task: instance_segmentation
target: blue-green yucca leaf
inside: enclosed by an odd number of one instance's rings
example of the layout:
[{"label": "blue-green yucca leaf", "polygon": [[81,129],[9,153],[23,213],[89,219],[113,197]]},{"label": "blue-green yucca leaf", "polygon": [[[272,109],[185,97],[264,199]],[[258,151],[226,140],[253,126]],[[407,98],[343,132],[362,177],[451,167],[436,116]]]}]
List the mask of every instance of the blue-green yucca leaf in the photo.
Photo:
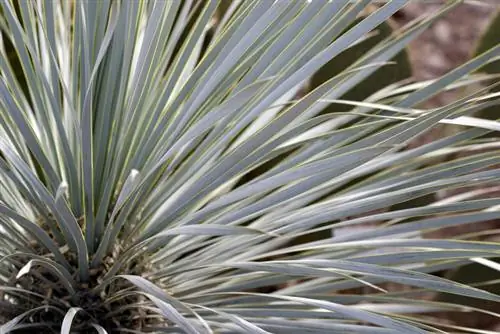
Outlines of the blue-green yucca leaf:
[{"label": "blue-green yucca leaf", "polygon": [[[225,1],[20,1],[3,0],[0,18],[0,263],[0,332],[44,330],[66,333],[154,332],[177,333],[443,333],[447,330],[476,331],[438,323],[421,314],[448,311],[480,312],[500,317],[491,311],[420,300],[421,294],[438,291],[498,302],[500,298],[475,286],[456,283],[439,277],[435,273],[474,262],[496,269],[491,259],[499,256],[499,243],[425,238],[425,232],[500,218],[498,198],[481,198],[470,186],[490,187],[500,179],[498,141],[481,139],[487,133],[499,130],[499,123],[469,116],[479,110],[499,103],[498,95],[487,93],[492,86],[474,91],[448,105],[428,111],[417,105],[439,92],[499,78],[491,75],[467,75],[500,56],[498,45],[436,80],[381,87],[364,101],[338,100],[386,64],[434,21],[457,6],[459,1],[446,2],[434,15],[416,20],[384,39],[338,74],[304,95],[302,87],[325,64],[372,36],[372,31],[406,5],[407,1],[386,1],[374,11],[365,11],[373,2],[365,1]],[[439,123],[466,125],[467,130],[409,149],[412,140]],[[393,206],[445,189],[464,189],[464,194],[402,210]],[[300,237],[329,229],[332,237],[303,241]],[[349,108],[349,112],[326,114],[321,112],[340,103]],[[345,290],[362,288],[372,291],[364,295],[345,294]],[[449,162],[432,165],[436,158],[456,154]],[[393,290],[389,282],[405,285],[409,292]]]}]

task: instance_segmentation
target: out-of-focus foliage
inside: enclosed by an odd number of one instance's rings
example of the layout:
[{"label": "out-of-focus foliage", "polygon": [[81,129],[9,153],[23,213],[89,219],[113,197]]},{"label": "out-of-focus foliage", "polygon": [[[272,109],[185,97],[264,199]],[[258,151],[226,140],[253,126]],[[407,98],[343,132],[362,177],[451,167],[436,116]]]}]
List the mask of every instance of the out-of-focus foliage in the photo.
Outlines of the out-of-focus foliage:
[{"label": "out-of-focus foliage", "polygon": [[[486,51],[491,48],[491,47],[500,43],[500,11],[499,9],[493,17],[477,46],[475,51],[475,55],[478,55]],[[494,120],[500,119],[500,107],[497,105],[481,110],[478,115],[483,118]],[[479,71],[488,73],[493,74],[500,74],[500,59],[495,60],[497,61],[493,61],[479,69]],[[496,86],[498,87],[493,88],[492,92],[500,92],[500,87]]]}]

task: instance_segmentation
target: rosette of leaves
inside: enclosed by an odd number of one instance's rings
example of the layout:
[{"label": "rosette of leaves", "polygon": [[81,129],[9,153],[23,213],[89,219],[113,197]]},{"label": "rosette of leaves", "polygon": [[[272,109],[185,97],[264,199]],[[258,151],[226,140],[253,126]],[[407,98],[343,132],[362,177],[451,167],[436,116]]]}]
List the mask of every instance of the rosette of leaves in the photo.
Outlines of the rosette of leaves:
[{"label": "rosette of leaves", "polygon": [[[218,1],[4,1],[0,26],[18,56],[12,62],[3,42],[0,61],[0,241],[0,332],[130,333],[421,333],[457,330],[432,318],[433,312],[449,311],[484,312],[461,305],[428,302],[422,298],[432,290],[498,302],[500,297],[474,286],[455,283],[432,273],[477,261],[492,268],[500,250],[496,243],[416,238],[424,231],[499,218],[498,199],[471,200],[468,196],[408,209],[386,211],[394,205],[438,191],[499,182],[500,169],[485,169],[499,162],[498,152],[483,153],[485,143],[474,139],[498,128],[498,123],[467,116],[499,101],[484,87],[449,105],[433,110],[418,110],[413,107],[438,92],[488,79],[485,75],[466,75],[500,55],[500,46],[494,47],[435,81],[383,87],[362,101],[337,100],[388,62],[435,19],[458,4],[453,1],[431,17],[420,18],[380,42],[345,69],[300,99],[293,99],[297,91],[323,65],[370,36],[370,32],[406,4],[404,0],[389,1],[347,30],[371,1],[236,1],[215,21]],[[463,131],[416,148],[404,149],[409,141],[439,122],[466,125]],[[318,230],[367,225],[376,224],[370,229],[290,246],[290,241]],[[463,151],[473,152],[470,156],[429,167],[428,162],[442,155]],[[241,181],[251,171],[283,154],[287,156],[261,175]],[[322,116],[321,111],[331,103],[350,104],[351,111]],[[378,286],[386,281],[406,286],[406,293]],[[369,288],[365,295],[348,294],[349,288]]]}]

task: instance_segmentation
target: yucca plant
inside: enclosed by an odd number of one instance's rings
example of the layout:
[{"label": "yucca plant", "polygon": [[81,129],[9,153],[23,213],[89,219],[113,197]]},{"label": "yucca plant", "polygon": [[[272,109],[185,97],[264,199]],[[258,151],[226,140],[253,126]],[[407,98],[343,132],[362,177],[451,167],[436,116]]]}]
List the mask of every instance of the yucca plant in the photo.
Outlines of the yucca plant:
[{"label": "yucca plant", "polygon": [[[499,198],[482,199],[467,187],[499,184],[499,143],[483,135],[499,128],[498,122],[470,117],[474,112],[499,103],[498,94],[489,93],[495,75],[468,74],[500,56],[500,46],[495,47],[432,82],[400,83],[380,88],[364,101],[343,101],[342,96],[383,66],[437,18],[460,4],[453,0],[432,16],[418,19],[382,41],[340,73],[307,94],[300,93],[311,76],[327,62],[377,33],[375,28],[407,4],[404,0],[378,2],[375,10],[365,11],[372,1],[234,1],[230,2],[177,0],[164,1],[21,1],[1,0],[0,161],[0,305],[1,333],[15,332],[107,333],[111,332],[214,333],[377,333],[480,332],[439,321],[433,312],[482,312],[498,318],[494,312],[424,299],[431,292],[442,292],[499,302],[500,297],[484,290],[489,282],[463,286],[433,274],[473,262],[499,270],[492,258],[500,256],[499,243],[425,238],[428,231],[500,218]],[[490,83],[449,105],[433,110],[418,109],[419,104],[437,93],[479,82]],[[406,147],[413,139],[438,123],[466,125],[464,131],[412,148]],[[424,206],[391,210],[396,205],[445,189],[463,189],[465,193]],[[321,113],[326,106],[340,104],[352,105],[350,112]],[[438,165],[433,162],[458,151],[470,154]],[[333,231],[331,236],[316,240],[299,239],[318,231]],[[405,288],[395,290],[389,281]]]}]

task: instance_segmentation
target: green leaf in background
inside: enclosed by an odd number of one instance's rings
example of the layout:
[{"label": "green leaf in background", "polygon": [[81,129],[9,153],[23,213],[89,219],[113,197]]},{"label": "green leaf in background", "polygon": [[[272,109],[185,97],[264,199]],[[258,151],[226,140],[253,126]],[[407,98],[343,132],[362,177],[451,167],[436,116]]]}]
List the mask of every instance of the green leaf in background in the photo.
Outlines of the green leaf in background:
[{"label": "green leaf in background", "polygon": [[[499,270],[490,268],[478,263],[473,263],[461,267],[451,271],[445,276],[450,280],[464,284],[475,285],[486,291],[496,294],[500,294]],[[466,305],[487,310],[491,312],[500,312],[500,307],[499,303],[472,298],[465,296],[440,292],[435,298],[436,301],[456,304],[459,305]],[[473,327],[478,326],[486,327],[488,321],[491,325],[495,325],[495,319],[486,315],[478,315],[467,320],[466,325]],[[457,317],[463,317],[463,315],[455,314],[446,315],[455,321]],[[490,259],[500,264],[500,258]]]},{"label": "green leaf in background", "polygon": [[[474,55],[478,55],[486,51],[492,47],[500,42],[500,8],[493,17],[486,30],[482,37],[477,45]],[[478,113],[478,117],[494,120],[500,119],[500,106],[496,105],[482,110]],[[480,72],[485,72],[491,74],[500,74],[500,59],[496,59],[498,60],[493,61],[479,69]],[[496,92],[500,91],[500,87],[497,87],[492,90],[492,92]]]},{"label": "green leaf in background", "polygon": [[[23,71],[20,60],[14,47],[12,43],[3,30],[0,30],[0,55],[1,57],[0,62],[6,61],[12,68],[16,80],[18,80],[20,86],[25,93],[29,93],[27,92],[28,87],[25,76],[23,75]],[[17,2],[14,5],[14,9],[19,13],[19,6]],[[3,18],[3,10],[0,6],[0,19]]]},{"label": "green leaf in background", "polygon": [[[404,49],[390,60],[392,63],[381,67],[354,88],[341,97],[345,100],[358,101],[362,101],[373,93],[377,92],[380,88],[411,77],[412,73],[408,52]],[[391,36],[394,32],[389,20],[380,25],[373,31],[374,35],[347,50],[323,66],[311,79],[310,86],[311,90],[319,86],[335,76],[341,73],[387,37]],[[333,104],[324,109],[323,113],[340,112],[344,112],[353,108],[349,105]],[[353,26],[361,20],[361,18],[353,22]]]}]

